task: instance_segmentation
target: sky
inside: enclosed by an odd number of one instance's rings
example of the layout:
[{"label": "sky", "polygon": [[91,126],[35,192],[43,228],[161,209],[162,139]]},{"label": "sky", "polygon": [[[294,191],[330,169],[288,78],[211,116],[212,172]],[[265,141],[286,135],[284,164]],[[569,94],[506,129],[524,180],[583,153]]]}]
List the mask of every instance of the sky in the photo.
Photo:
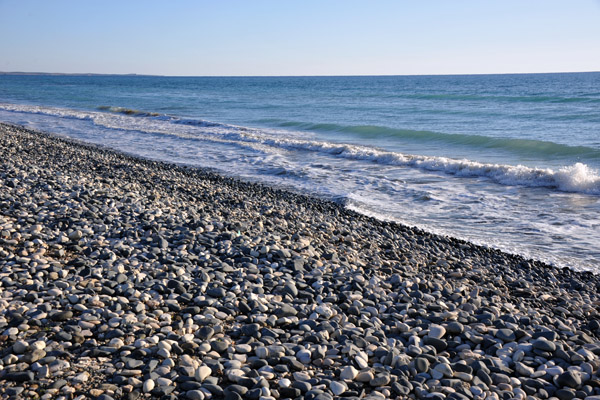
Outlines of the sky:
[{"label": "sky", "polygon": [[386,0],[200,0],[144,1],[132,0],[0,0],[0,71],[79,73],[127,73],[186,76],[343,75],[400,75],[600,71],[600,0],[424,0],[418,1]]}]

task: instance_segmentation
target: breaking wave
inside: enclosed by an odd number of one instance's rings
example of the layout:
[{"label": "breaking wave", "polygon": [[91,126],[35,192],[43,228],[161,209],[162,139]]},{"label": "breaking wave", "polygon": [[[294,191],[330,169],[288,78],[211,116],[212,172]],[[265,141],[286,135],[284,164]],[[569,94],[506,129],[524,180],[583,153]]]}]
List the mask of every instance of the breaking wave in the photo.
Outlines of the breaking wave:
[{"label": "breaking wave", "polygon": [[[0,110],[23,113],[30,113],[92,121],[94,124],[115,129],[132,130],[155,134],[176,136],[186,139],[212,141],[253,148],[265,152],[276,152],[282,150],[320,152],[334,157],[439,172],[458,177],[485,178],[502,185],[513,185],[531,187],[543,187],[562,191],[600,195],[600,175],[598,171],[581,162],[555,170],[544,168],[485,163],[464,159],[405,154],[383,150],[367,146],[294,138],[290,132],[250,128],[212,122],[199,119],[189,119],[117,107],[101,106],[98,111],[86,111],[26,105],[0,104]],[[598,156],[598,150],[585,147],[573,147],[547,142],[512,139],[497,139],[480,136],[454,135],[431,132],[403,131],[395,129],[374,127],[341,127],[370,134],[377,130],[376,134],[389,133],[425,137],[432,141],[449,137],[461,143],[471,141],[486,146],[526,146],[554,154]],[[302,129],[337,129],[341,126],[314,124],[310,126],[296,126]]]}]

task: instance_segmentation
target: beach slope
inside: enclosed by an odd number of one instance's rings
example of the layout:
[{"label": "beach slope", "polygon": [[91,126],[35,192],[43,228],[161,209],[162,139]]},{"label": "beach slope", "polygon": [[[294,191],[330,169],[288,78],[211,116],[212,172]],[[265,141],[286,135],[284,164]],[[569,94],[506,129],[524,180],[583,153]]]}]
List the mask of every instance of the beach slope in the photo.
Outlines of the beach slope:
[{"label": "beach slope", "polygon": [[463,399],[484,398],[582,398],[600,395],[598,372],[600,364],[598,276],[556,268],[461,241],[362,216],[332,202],[228,178],[206,171],[150,161],[15,126],[0,126],[0,397],[126,398],[327,399],[339,397]]}]

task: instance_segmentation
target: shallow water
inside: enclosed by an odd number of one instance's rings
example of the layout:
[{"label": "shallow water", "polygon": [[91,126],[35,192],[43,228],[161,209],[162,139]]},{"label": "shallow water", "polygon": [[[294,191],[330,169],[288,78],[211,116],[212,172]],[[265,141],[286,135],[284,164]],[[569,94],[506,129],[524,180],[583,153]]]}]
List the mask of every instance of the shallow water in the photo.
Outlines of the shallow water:
[{"label": "shallow water", "polygon": [[566,74],[404,77],[184,78],[118,76],[0,76],[0,121],[12,122],[119,149],[145,157],[217,169],[224,173],[345,201],[349,209],[446,234],[562,266],[599,271],[600,260],[600,73]]}]

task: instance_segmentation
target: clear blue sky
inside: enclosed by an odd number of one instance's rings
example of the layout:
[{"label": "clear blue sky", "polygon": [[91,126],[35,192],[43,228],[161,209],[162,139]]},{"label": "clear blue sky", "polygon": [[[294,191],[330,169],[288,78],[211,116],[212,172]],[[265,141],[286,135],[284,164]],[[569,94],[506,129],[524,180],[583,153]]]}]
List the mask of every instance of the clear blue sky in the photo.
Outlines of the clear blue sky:
[{"label": "clear blue sky", "polygon": [[0,71],[126,73],[172,75],[320,75],[441,74],[583,71],[600,71],[600,0],[435,0],[411,1],[389,0],[230,0],[175,0],[171,1],[133,0],[0,0]]}]

